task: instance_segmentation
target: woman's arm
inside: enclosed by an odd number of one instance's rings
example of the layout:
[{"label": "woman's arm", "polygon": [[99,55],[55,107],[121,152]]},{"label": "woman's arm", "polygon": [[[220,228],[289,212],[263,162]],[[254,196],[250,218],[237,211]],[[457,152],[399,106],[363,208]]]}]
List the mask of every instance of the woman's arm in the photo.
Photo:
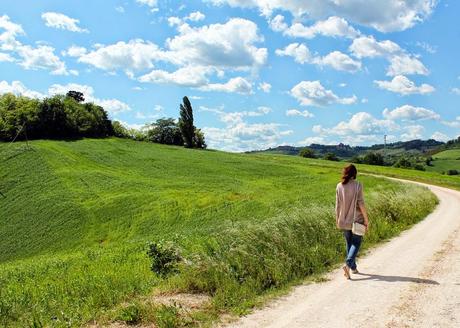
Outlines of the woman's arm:
[{"label": "woman's arm", "polygon": [[335,207],[336,217],[336,225],[338,228],[338,223],[340,212],[340,197],[338,187],[336,190],[336,203]]},{"label": "woman's arm", "polygon": [[363,187],[361,183],[360,185],[361,187],[359,188],[358,199],[358,204],[362,214],[364,218],[364,223],[366,227],[366,231],[367,230],[369,225],[369,221],[367,211],[365,205],[363,193]]}]

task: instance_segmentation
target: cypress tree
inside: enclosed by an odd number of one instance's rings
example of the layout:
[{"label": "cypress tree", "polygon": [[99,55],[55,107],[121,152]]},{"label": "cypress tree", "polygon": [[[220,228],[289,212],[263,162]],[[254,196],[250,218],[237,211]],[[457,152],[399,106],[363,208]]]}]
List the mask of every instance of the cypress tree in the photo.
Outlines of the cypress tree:
[{"label": "cypress tree", "polygon": [[190,101],[186,95],[183,99],[183,104],[180,105],[180,111],[179,128],[180,128],[184,143],[185,148],[191,148],[194,146],[195,128],[193,124],[193,110]]}]

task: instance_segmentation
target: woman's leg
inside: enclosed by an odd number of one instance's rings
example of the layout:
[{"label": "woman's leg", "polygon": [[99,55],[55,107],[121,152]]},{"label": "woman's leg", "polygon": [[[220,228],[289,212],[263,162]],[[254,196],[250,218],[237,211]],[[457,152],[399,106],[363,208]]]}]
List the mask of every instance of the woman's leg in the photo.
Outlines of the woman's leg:
[{"label": "woman's leg", "polygon": [[346,253],[347,257],[350,250],[350,248],[352,244],[352,234],[351,230],[343,230],[343,234],[346,242]]},{"label": "woman's leg", "polygon": [[360,247],[362,240],[362,236],[357,235],[353,234],[350,230],[350,240],[351,240],[350,244],[351,244],[347,254],[347,258],[346,260],[347,266],[353,270],[357,269],[356,268],[356,257]]}]

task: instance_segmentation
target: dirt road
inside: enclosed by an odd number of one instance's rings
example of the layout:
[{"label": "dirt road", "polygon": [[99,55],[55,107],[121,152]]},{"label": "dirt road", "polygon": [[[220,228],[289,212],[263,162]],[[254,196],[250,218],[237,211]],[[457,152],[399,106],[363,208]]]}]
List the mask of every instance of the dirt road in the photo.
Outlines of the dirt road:
[{"label": "dirt road", "polygon": [[347,280],[343,277],[341,268],[327,275],[328,282],[304,285],[297,287],[288,295],[273,302],[264,309],[258,310],[233,324],[232,327],[300,327],[415,327],[460,327],[460,192],[434,186],[426,185],[436,194],[440,201],[438,207],[427,218],[399,236],[371,251],[357,261],[360,274],[352,275],[352,280]]}]

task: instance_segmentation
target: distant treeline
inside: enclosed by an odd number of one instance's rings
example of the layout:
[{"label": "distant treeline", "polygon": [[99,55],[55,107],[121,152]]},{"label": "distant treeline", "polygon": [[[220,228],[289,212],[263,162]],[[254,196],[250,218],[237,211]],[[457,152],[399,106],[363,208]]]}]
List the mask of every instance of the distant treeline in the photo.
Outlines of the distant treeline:
[{"label": "distant treeline", "polygon": [[85,137],[97,138],[113,136],[130,139],[172,145],[184,146],[188,148],[207,148],[202,131],[193,125],[193,112],[192,107],[187,97],[183,99],[184,103],[180,107],[180,117],[178,121],[172,118],[161,118],[139,130],[127,128],[117,121],[112,122],[104,108],[90,102],[85,103],[84,95],[77,91],[70,91],[65,95],[59,95],[42,99],[34,99],[9,93],[0,96],[0,141],[43,139],[73,139]]},{"label": "distant treeline", "polygon": [[112,123],[108,118],[107,112],[100,106],[90,103],[83,103],[83,100],[73,98],[71,93],[65,96],[59,95],[41,100],[7,94],[0,96],[0,140],[5,141],[31,139],[60,139],[86,137],[105,137],[113,135]]}]

